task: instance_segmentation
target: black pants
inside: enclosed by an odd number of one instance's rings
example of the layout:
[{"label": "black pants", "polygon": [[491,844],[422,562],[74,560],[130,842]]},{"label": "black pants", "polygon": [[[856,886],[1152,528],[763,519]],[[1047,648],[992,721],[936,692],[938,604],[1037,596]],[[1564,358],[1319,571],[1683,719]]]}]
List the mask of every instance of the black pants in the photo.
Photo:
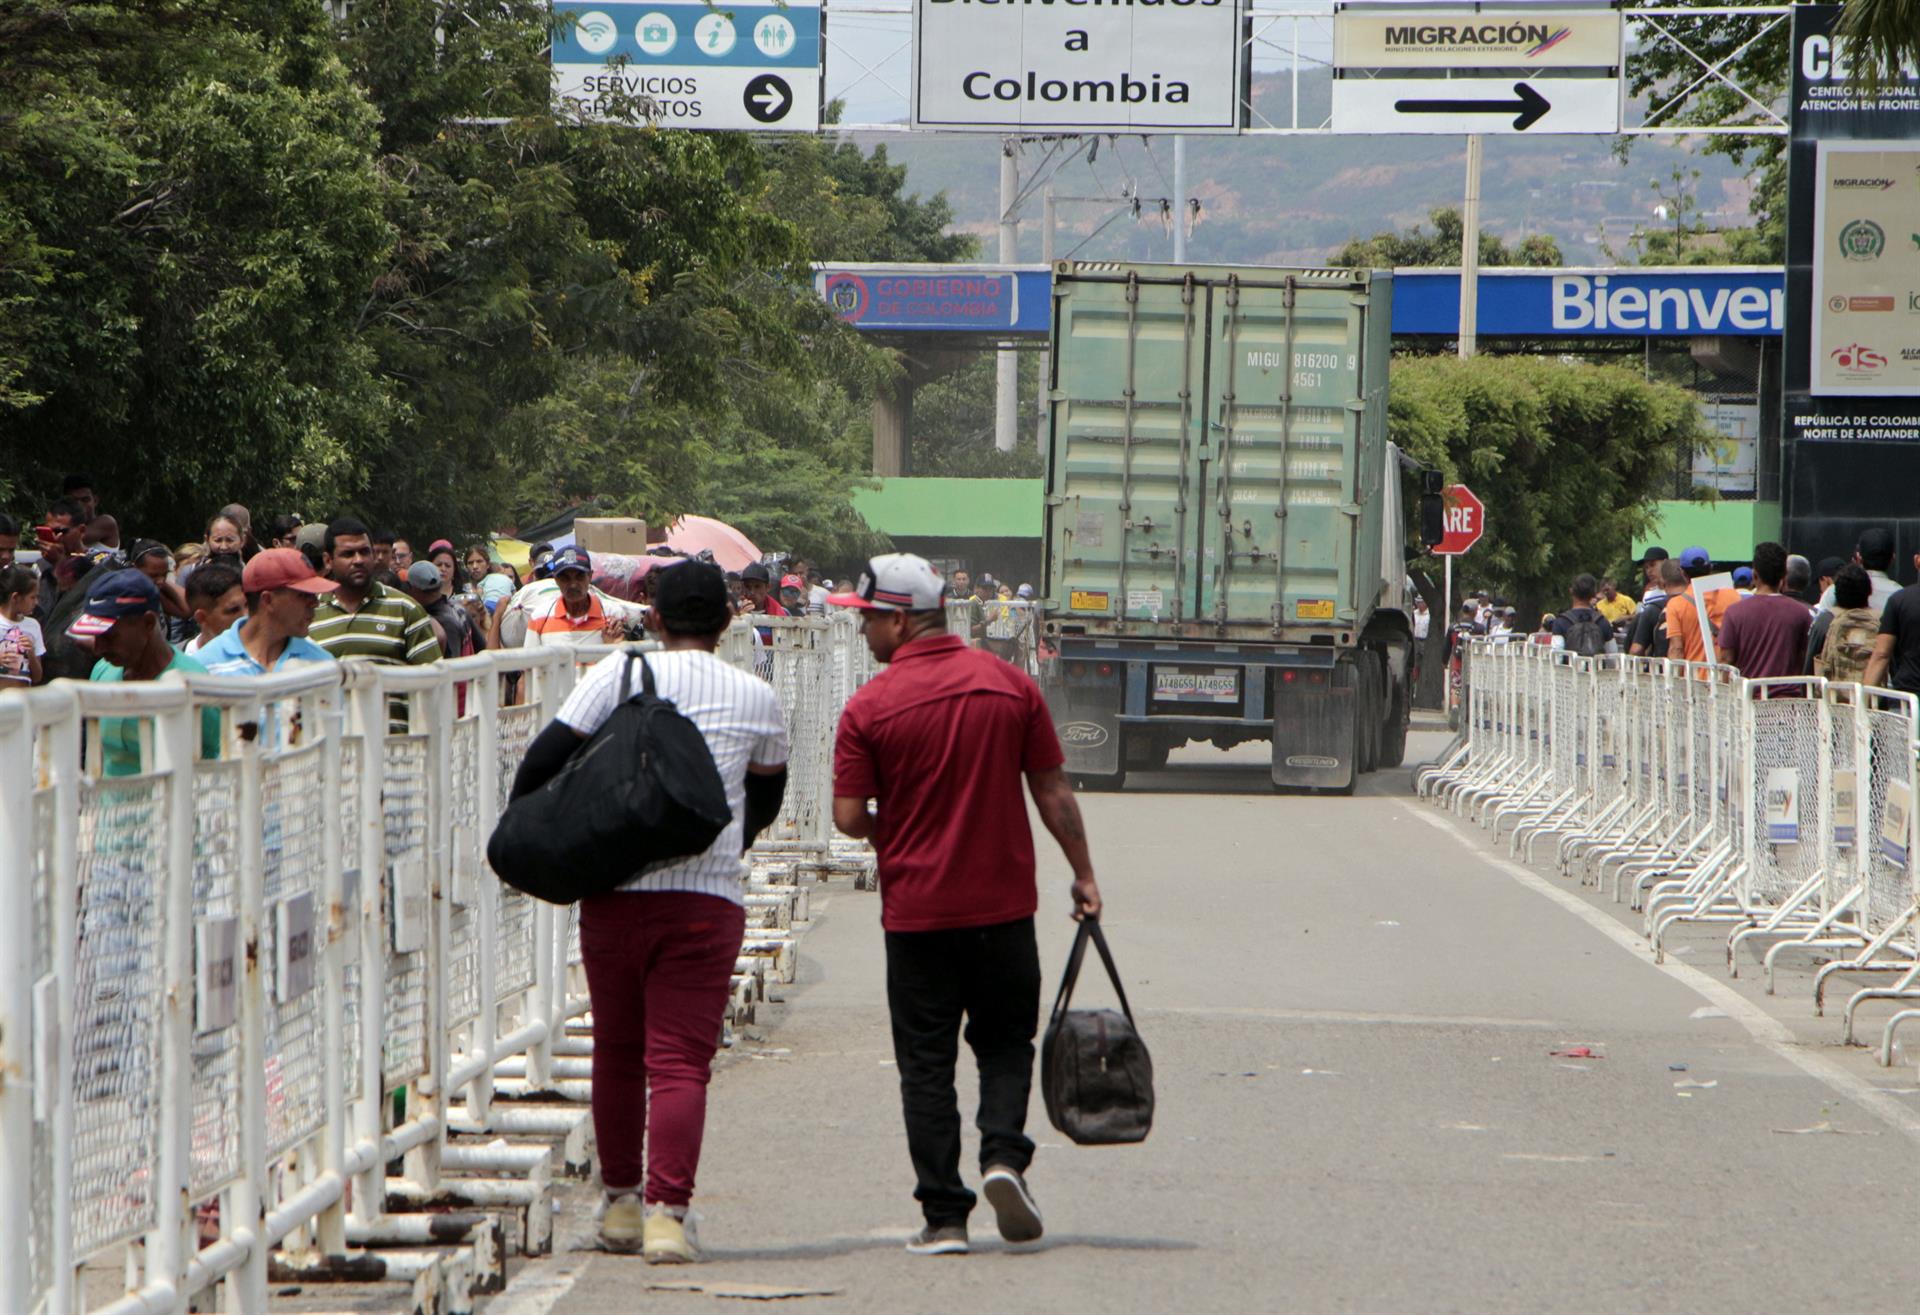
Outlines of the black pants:
[{"label": "black pants", "polygon": [[1033,919],[976,928],[886,934],[888,997],[909,1149],[917,1178],[916,1197],[930,1226],[964,1224],[977,1199],[960,1177],[961,1124],[954,1080],[962,1016],[966,1017],[965,1037],[975,1056],[981,1082],[977,1126],[981,1134],[981,1167],[1003,1164],[1024,1172],[1035,1148],[1024,1131],[1030,1094],[1040,1002],[1040,975]]}]

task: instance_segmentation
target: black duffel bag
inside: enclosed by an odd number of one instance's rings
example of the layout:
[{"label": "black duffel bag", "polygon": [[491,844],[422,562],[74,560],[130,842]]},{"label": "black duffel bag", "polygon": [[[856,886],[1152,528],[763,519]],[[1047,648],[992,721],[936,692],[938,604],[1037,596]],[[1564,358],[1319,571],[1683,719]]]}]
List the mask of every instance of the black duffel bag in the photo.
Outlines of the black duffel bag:
[{"label": "black duffel bag", "polygon": [[[1124,991],[1097,919],[1082,920],[1043,1040],[1041,1058],[1043,1096],[1050,1123],[1076,1143],[1086,1145],[1136,1143],[1145,1140],[1151,1129],[1155,1101],[1151,1057],[1135,1026]],[[1121,1010],[1067,1008],[1090,940],[1096,947],[1120,1001]]]},{"label": "black duffel bag", "polygon": [[[647,660],[625,650],[602,660],[622,662],[618,703],[606,721],[546,783],[510,803],[489,838],[487,855],[494,872],[509,885],[546,902],[565,905],[612,888],[652,866],[705,852],[733,819],[726,792],[703,732],[670,702],[659,697]],[[644,675],[640,694],[630,696],[630,674],[636,659]]]}]

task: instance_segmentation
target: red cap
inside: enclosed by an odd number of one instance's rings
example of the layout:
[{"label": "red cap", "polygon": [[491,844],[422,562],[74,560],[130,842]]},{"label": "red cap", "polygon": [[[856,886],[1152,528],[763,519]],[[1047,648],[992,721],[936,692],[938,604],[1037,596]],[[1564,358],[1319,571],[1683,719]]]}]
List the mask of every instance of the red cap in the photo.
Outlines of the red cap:
[{"label": "red cap", "polygon": [[313,569],[304,554],[295,549],[281,548],[262,551],[245,565],[242,577],[242,591],[252,594],[278,589],[291,589],[316,595],[336,591],[337,583],[319,576]]},{"label": "red cap", "polygon": [[806,584],[803,578],[796,574],[789,574],[782,577],[780,584],[782,588],[806,589]]}]

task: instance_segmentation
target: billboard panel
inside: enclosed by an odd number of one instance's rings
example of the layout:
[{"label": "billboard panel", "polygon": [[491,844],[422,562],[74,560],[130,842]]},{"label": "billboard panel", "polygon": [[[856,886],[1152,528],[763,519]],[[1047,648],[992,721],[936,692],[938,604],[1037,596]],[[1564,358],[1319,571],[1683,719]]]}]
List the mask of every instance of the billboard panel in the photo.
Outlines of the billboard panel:
[{"label": "billboard panel", "polygon": [[1909,142],[1821,142],[1817,155],[1812,262],[1813,289],[1809,361],[1811,394],[1825,396],[1920,396],[1920,146]]}]

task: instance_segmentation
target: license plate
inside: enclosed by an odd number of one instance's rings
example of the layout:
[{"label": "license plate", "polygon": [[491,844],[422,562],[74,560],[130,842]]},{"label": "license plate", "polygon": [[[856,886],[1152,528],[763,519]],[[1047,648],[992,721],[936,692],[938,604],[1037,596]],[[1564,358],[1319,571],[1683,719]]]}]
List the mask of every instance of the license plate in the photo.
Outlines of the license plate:
[{"label": "license plate", "polygon": [[1070,611],[1105,611],[1109,609],[1110,595],[1107,591],[1071,590],[1069,600]]},{"label": "license plate", "polygon": [[1307,620],[1331,621],[1335,619],[1335,603],[1332,599],[1322,600],[1303,599],[1296,602],[1295,611],[1296,619]]},{"label": "license plate", "polygon": [[1238,701],[1239,693],[1239,671],[1233,668],[1204,669],[1173,667],[1154,667],[1153,672],[1154,699],[1164,701],[1228,704]]}]

